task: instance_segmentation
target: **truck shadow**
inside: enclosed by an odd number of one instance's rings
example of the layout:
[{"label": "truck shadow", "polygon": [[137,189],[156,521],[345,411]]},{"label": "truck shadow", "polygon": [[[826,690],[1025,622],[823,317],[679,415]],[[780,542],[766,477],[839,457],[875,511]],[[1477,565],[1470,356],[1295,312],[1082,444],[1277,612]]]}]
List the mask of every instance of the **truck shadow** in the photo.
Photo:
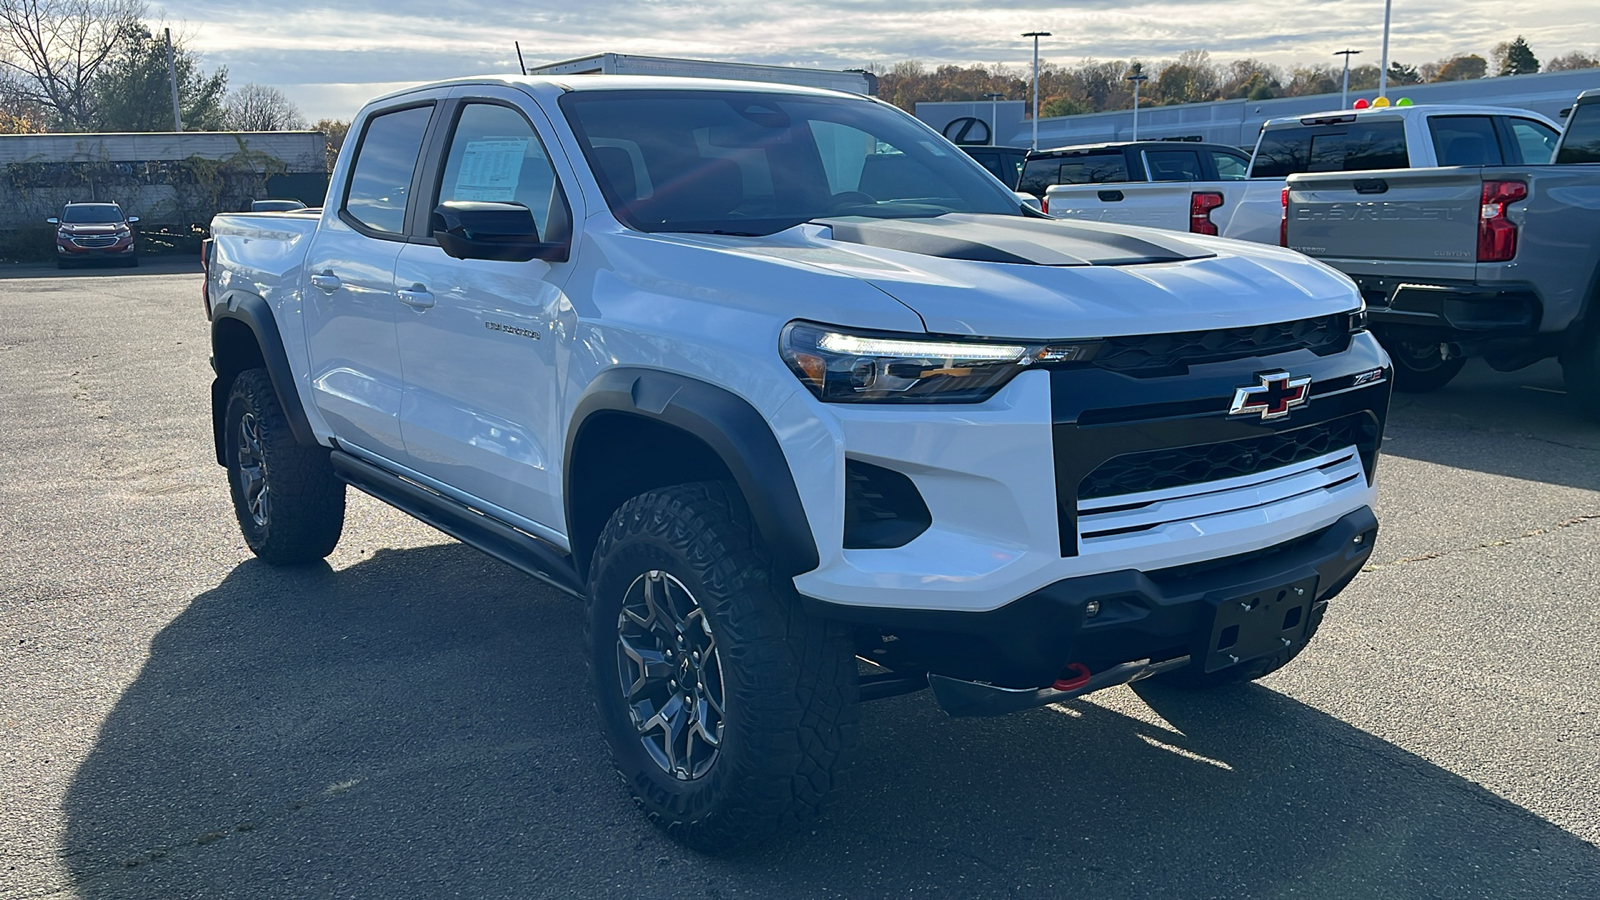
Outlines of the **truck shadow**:
[{"label": "truck shadow", "polygon": [[1473,359],[1456,379],[1439,391],[1427,394],[1395,394],[1385,435],[1384,454],[1521,479],[1600,491],[1600,424],[1583,417],[1566,394],[1559,365],[1550,359],[1510,374],[1492,371],[1482,360]]},{"label": "truck shadow", "polygon": [[1113,704],[1081,702],[996,720],[947,720],[924,694],[866,706],[854,782],[827,820],[773,846],[733,860],[697,856],[664,839],[633,810],[597,736],[586,692],[580,606],[456,543],[376,554],[337,573],[326,566],[280,571],[249,561],[197,598],[153,640],[146,666],[109,715],[66,795],[63,861],[81,898],[193,897],[876,896],[1449,896],[1600,897],[1600,849],[1421,758],[1259,685],[1203,695],[1141,687],[1142,702],[1124,689]]},{"label": "truck shadow", "polygon": [[[0,281],[10,280],[55,278],[72,279],[88,277],[129,277],[186,274],[198,275],[202,272],[198,254],[173,254],[157,256],[143,256],[136,267],[128,267],[115,260],[106,261],[98,260],[88,262],[65,269],[58,268],[54,263],[30,263],[0,266]],[[194,289],[197,296],[200,288],[197,281]]]}]

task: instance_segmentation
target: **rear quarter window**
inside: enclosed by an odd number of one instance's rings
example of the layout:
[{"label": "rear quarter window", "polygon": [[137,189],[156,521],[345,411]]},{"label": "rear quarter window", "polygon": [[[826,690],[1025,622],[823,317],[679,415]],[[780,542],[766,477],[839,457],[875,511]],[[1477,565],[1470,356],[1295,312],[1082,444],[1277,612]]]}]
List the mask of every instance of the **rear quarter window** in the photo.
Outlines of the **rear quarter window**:
[{"label": "rear quarter window", "polygon": [[1294,174],[1309,172],[1359,171],[1408,167],[1410,163],[1405,141],[1404,124],[1398,120],[1358,121],[1347,124],[1292,126],[1269,130],[1262,136],[1251,173],[1252,178],[1284,178]]},{"label": "rear quarter window", "polygon": [[1504,164],[1493,121],[1489,116],[1432,116],[1428,122],[1438,166],[1496,166]]}]

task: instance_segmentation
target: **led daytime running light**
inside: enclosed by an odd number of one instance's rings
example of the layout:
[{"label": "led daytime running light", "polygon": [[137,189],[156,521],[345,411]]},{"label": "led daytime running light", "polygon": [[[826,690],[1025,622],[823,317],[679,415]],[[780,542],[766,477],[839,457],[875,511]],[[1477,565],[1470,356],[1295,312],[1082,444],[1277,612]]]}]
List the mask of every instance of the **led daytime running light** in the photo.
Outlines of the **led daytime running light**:
[{"label": "led daytime running light", "polygon": [[1018,345],[920,341],[864,337],[828,331],[816,345],[821,349],[840,354],[859,356],[953,359],[976,361],[1011,362],[1020,360],[1027,351],[1026,347]]}]

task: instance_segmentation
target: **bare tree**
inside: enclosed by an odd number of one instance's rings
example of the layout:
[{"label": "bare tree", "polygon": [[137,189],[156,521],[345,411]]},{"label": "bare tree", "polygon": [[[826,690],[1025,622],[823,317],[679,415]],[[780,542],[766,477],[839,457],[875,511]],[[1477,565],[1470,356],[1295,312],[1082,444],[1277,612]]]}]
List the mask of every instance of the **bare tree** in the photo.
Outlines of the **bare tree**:
[{"label": "bare tree", "polygon": [[137,26],[147,10],[141,0],[0,0],[0,73],[23,99],[51,111],[64,127],[75,130],[89,127],[93,117],[94,81],[126,31]]},{"label": "bare tree", "polygon": [[246,84],[229,94],[225,106],[225,122],[227,129],[235,131],[274,131],[305,130],[307,122],[296,105],[280,89],[257,84]]}]

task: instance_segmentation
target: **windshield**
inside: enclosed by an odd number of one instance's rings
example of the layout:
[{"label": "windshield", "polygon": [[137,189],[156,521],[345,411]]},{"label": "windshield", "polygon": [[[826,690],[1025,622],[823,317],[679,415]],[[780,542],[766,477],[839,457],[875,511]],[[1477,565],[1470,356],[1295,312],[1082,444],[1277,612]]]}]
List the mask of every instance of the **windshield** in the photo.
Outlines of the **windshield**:
[{"label": "windshield", "polygon": [[836,216],[895,218],[931,217],[953,212],[1021,215],[1020,203],[970,158],[899,111],[865,100],[759,92],[682,90],[568,92],[559,101],[612,211],[622,223],[637,230],[765,235],[817,218]]},{"label": "windshield", "polygon": [[111,204],[83,204],[65,207],[60,220],[65,223],[76,224],[110,224],[123,222],[123,216],[119,207]]}]

